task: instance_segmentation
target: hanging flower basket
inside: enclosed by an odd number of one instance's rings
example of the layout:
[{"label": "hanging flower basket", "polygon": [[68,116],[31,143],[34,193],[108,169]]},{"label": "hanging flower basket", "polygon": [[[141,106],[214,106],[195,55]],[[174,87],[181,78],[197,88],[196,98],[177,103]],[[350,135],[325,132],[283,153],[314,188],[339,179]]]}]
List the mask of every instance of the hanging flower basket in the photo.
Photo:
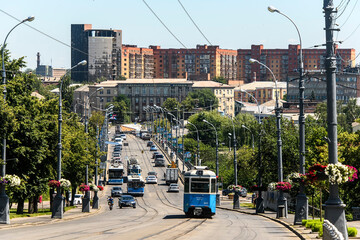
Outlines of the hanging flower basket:
[{"label": "hanging flower basket", "polygon": [[291,190],[292,186],[289,182],[277,182],[275,186],[275,189],[278,190],[287,191]]},{"label": "hanging flower basket", "polygon": [[240,185],[229,185],[228,188],[228,190],[231,190],[233,192],[241,192],[242,188],[242,186]]},{"label": "hanging flower basket", "polygon": [[95,192],[99,191],[98,187],[94,184],[92,182],[89,187],[90,187],[90,191],[94,191]]},{"label": "hanging flower basket", "polygon": [[297,172],[292,172],[294,173],[290,173],[287,177],[286,179],[290,184],[297,183],[306,183],[307,177],[305,174],[301,174]]},{"label": "hanging flower basket", "polygon": [[4,184],[8,184],[6,185],[10,187],[15,187],[20,185],[21,184],[21,180],[17,175],[13,174],[13,175],[8,174],[0,180],[0,183]]},{"label": "hanging flower basket", "polygon": [[358,178],[357,175],[357,169],[354,167],[343,164],[339,162],[335,164],[330,164],[326,167],[325,172],[329,179],[330,184],[342,184],[349,181],[353,181]]},{"label": "hanging flower basket", "polygon": [[87,192],[90,191],[90,187],[89,186],[85,184],[81,184],[79,187],[79,190],[83,192]]},{"label": "hanging flower basket", "polygon": [[51,188],[55,188],[60,187],[60,182],[56,180],[51,180],[48,182],[48,186]]},{"label": "hanging flower basket", "polygon": [[69,180],[65,179],[62,179],[58,182],[60,182],[60,185],[61,189],[66,190],[70,190],[71,186],[71,182]]},{"label": "hanging flower basket", "polygon": [[309,168],[309,170],[308,174],[306,174],[308,180],[313,183],[316,181],[328,180],[328,176],[325,174],[325,170],[327,166],[319,164],[315,164]]},{"label": "hanging flower basket", "polygon": [[8,180],[4,177],[0,177],[0,184],[4,184],[4,185],[8,183]]}]

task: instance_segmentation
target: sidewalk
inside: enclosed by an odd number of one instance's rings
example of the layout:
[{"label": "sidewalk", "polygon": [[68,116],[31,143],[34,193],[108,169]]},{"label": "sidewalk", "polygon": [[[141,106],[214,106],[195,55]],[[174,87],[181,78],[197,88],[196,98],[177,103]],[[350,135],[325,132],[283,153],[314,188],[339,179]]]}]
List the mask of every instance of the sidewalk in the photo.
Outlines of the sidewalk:
[{"label": "sidewalk", "polygon": [[[313,233],[312,234],[311,229],[306,229],[305,226],[299,225],[294,225],[294,214],[289,213],[287,218],[276,219],[276,211],[270,211],[266,210],[265,213],[257,214],[258,215],[279,223],[293,232],[301,239],[319,239],[317,232]],[[233,200],[222,197],[221,200],[221,205],[216,208],[222,209],[236,211],[246,214],[250,214],[255,215],[255,209],[251,209],[246,207],[240,207],[240,209],[233,209]],[[359,232],[360,228],[360,221],[351,221],[347,223],[348,227],[355,227]],[[349,238],[350,239],[360,239],[360,232],[357,237]],[[250,202],[246,200],[241,198],[240,199],[241,203],[244,202]]]},{"label": "sidewalk", "polygon": [[[32,217],[28,217],[16,218],[10,219],[10,224],[0,224],[0,230],[4,229],[8,229],[26,226],[34,226],[39,225],[50,224],[62,221],[67,221],[88,217],[103,212],[106,208],[102,208],[100,204],[98,209],[92,209],[90,205],[90,212],[82,212],[82,205],[77,205],[76,208],[71,209],[65,212],[62,219],[55,219],[51,218],[51,215],[44,215]],[[106,190],[104,188],[104,191],[100,192],[103,194],[99,194],[99,198],[101,198],[105,195],[102,193]],[[41,211],[40,207],[38,211]]]}]

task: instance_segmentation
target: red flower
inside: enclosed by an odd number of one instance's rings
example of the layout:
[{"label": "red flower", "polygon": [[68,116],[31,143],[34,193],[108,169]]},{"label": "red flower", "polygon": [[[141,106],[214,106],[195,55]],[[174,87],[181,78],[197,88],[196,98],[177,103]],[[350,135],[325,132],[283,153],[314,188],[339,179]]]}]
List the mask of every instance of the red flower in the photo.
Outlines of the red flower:
[{"label": "red flower", "polygon": [[99,191],[103,191],[104,190],[103,186],[99,186],[101,185],[97,186],[99,190]]},{"label": "red flower", "polygon": [[60,187],[60,182],[56,180],[51,180],[48,182],[48,186],[52,188],[55,188]]}]

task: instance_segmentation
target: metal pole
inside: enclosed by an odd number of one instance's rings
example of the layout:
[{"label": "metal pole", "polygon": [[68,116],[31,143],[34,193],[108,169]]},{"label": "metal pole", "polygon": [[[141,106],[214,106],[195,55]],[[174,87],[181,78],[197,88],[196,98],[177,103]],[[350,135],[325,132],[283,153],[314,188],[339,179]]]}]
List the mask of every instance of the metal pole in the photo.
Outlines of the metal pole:
[{"label": "metal pole", "polygon": [[[96,131],[97,135],[96,148],[95,165],[96,163],[95,170],[95,185],[98,186],[98,156],[97,158],[99,147],[100,142],[99,135],[99,126],[97,125]],[[94,191],[93,203],[92,208],[94,209],[98,209],[99,207],[99,203],[98,192],[96,191]]]},{"label": "metal pole", "polygon": [[[323,8],[325,13],[326,50],[326,61],[325,61],[327,85],[327,110],[328,132],[328,137],[329,141],[328,145],[329,161],[330,164],[334,164],[338,163],[337,148],[337,120],[336,97],[336,67],[335,46],[333,38],[333,32],[338,30],[335,25],[335,19],[336,9],[334,11],[333,0],[324,0],[324,4]],[[338,184],[329,184],[329,197],[325,204],[325,219],[329,220],[343,235],[344,239],[348,239],[347,227],[344,209],[346,205],[342,201],[339,196]]]}]

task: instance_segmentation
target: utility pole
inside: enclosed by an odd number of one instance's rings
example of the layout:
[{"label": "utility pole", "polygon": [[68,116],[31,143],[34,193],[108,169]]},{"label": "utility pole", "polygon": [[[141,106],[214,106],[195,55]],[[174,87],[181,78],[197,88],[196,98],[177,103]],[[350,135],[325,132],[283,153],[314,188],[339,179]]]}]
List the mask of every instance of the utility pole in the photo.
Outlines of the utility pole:
[{"label": "utility pole", "polygon": [[[325,15],[326,50],[326,59],[325,63],[327,87],[327,113],[328,135],[329,142],[328,145],[329,163],[334,164],[338,163],[337,146],[337,120],[336,97],[336,67],[335,46],[333,36],[334,31],[338,31],[335,26],[335,17],[336,11],[333,5],[333,0],[324,0],[324,4],[323,7]],[[346,225],[345,210],[344,212],[345,205],[339,197],[339,189],[338,184],[329,184],[329,197],[325,204],[325,219],[329,220],[337,229],[343,235],[344,239],[348,239],[347,227]]]}]

